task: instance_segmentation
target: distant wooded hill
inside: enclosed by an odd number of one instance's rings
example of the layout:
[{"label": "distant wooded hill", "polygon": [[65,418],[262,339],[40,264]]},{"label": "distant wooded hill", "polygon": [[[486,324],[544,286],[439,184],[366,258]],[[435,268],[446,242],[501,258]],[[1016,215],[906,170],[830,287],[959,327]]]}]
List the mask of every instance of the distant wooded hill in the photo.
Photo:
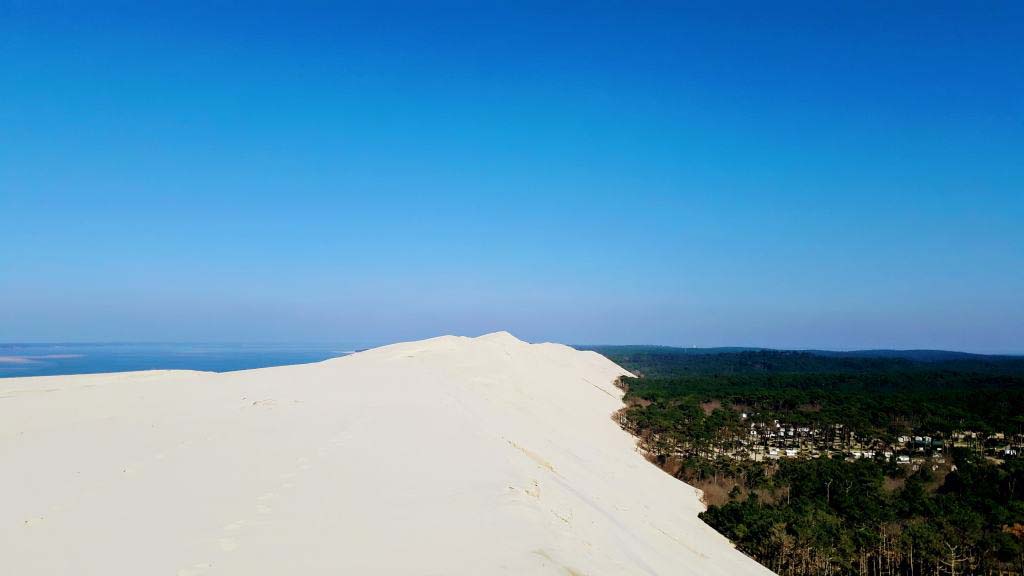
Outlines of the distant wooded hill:
[{"label": "distant wooded hill", "polygon": [[863,373],[920,371],[947,371],[1024,376],[1024,356],[986,355],[936,350],[886,350],[836,351],[811,350],[793,351],[735,347],[709,348],[681,348],[662,346],[633,345],[591,346],[577,346],[578,349],[597,351],[638,374],[652,377],[689,374],[810,373]]}]

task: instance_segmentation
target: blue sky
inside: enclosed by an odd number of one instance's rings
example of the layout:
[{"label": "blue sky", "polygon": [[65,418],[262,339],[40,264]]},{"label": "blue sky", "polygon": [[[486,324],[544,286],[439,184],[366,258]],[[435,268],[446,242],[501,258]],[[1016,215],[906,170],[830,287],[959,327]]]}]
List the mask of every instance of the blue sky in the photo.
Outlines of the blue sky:
[{"label": "blue sky", "polygon": [[576,342],[843,348],[892,347],[1024,352],[1024,9],[1020,3],[752,3],[590,3],[555,7],[529,3],[405,3],[291,6],[65,5],[13,2],[0,8],[0,341],[378,341],[506,329],[526,339]]}]

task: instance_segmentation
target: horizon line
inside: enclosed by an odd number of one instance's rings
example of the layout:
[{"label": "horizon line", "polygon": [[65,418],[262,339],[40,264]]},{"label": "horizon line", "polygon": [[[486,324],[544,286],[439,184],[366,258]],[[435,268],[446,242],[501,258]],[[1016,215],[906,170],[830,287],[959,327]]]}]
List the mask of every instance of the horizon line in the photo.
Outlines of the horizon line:
[{"label": "horizon line", "polygon": [[[333,346],[341,344],[358,344],[374,347],[403,342],[421,340],[425,338],[413,338],[411,339],[363,340],[280,340],[256,341],[226,340],[91,340],[73,341],[0,341],[0,347],[27,346],[104,346],[127,345],[224,345],[247,346]],[[919,347],[848,347],[841,348],[819,347],[786,347],[751,345],[696,345],[686,346],[674,344],[634,343],[574,343],[560,342],[573,347],[605,347],[620,346],[643,347],[657,347],[690,350],[710,350],[733,349],[741,351],[820,352],[843,353],[872,352],[936,352],[982,356],[1024,357],[1024,351],[975,351],[955,349]],[[555,342],[552,340],[537,340],[530,343]]]}]

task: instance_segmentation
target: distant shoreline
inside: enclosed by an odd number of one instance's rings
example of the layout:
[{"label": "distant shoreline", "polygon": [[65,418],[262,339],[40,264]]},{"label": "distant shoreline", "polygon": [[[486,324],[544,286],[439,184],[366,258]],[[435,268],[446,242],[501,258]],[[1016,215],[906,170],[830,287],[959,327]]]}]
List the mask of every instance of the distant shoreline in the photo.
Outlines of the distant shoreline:
[{"label": "distant shoreline", "polygon": [[314,345],[290,344],[198,344],[194,343],[174,344],[125,344],[92,344],[0,344],[0,378],[47,376],[129,372],[152,370],[188,370],[208,372],[230,372],[240,370],[312,363],[351,354],[369,347],[367,343],[343,343]]}]

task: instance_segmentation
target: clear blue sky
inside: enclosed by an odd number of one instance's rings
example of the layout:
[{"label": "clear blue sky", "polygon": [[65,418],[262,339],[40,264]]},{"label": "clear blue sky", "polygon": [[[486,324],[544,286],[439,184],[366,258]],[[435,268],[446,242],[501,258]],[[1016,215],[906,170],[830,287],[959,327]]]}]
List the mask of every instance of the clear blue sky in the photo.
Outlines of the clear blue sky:
[{"label": "clear blue sky", "polygon": [[1024,3],[820,3],[591,3],[556,8],[526,3],[405,4],[296,7],[128,7],[66,6],[0,2],[0,341],[353,341],[388,340],[507,329],[526,339],[577,342],[844,348],[889,347],[1024,352]]}]

